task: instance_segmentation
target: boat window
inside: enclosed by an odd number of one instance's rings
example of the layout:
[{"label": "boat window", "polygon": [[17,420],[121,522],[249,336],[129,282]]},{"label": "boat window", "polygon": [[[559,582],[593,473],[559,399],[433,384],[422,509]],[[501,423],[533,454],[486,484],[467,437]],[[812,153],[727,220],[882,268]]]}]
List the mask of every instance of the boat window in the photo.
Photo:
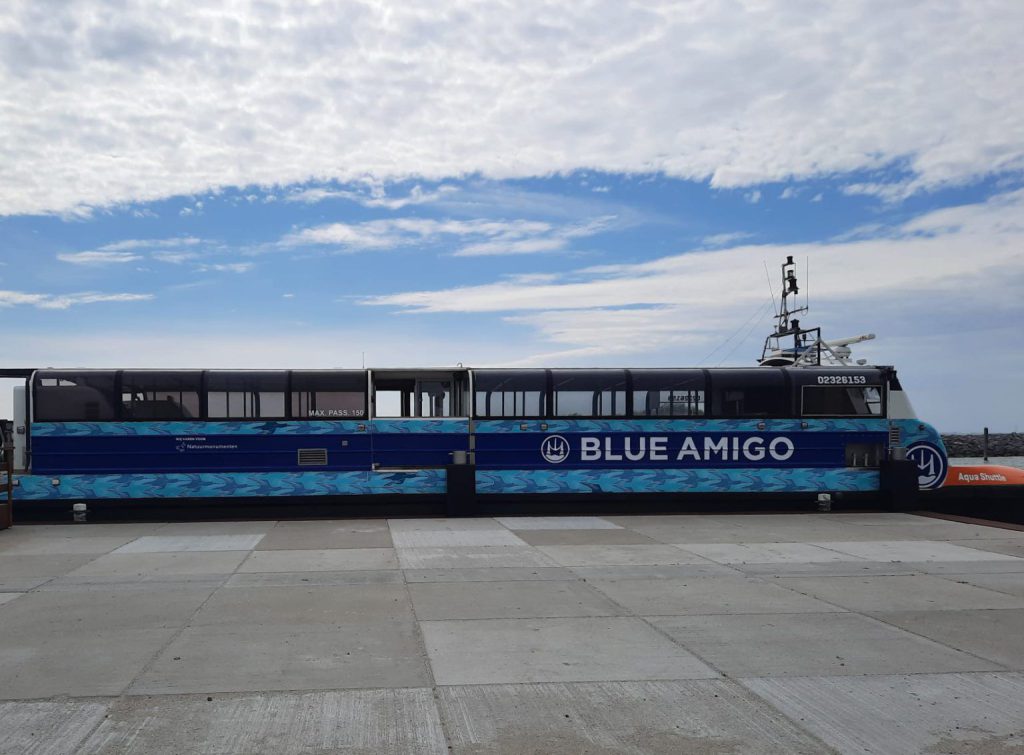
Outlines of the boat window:
[{"label": "boat window", "polygon": [[366,417],[366,402],[367,374],[362,371],[314,371],[304,372],[292,371],[291,376],[291,417],[299,418],[343,419],[347,418],[360,419]]},{"label": "boat window", "polygon": [[882,393],[879,386],[808,386],[802,388],[802,416],[850,417],[855,416],[882,416]]},{"label": "boat window", "polygon": [[771,418],[792,416],[792,409],[784,373],[776,369],[761,367],[749,370],[711,370],[712,416],[732,418]]},{"label": "boat window", "polygon": [[475,409],[475,416],[499,418],[504,417],[541,417],[545,415],[546,375],[545,370],[516,370],[500,371],[474,371]]},{"label": "boat window", "polygon": [[41,371],[36,373],[33,386],[34,404],[33,419],[40,422],[113,421],[117,419],[115,382],[117,372],[88,372],[78,373],[58,371]]},{"label": "boat window", "polygon": [[283,371],[277,372],[246,372],[212,371],[207,373],[207,414],[208,418],[254,419],[258,418],[273,419],[283,419],[285,415],[285,393],[287,382],[287,373]]},{"label": "boat window", "polygon": [[552,370],[552,415],[559,417],[601,417],[622,416],[626,415],[626,372],[622,370]]},{"label": "boat window", "polygon": [[467,374],[463,372],[383,370],[373,372],[373,417],[432,418],[460,417],[467,416],[468,407]]},{"label": "boat window", "polygon": [[201,372],[126,371],[122,373],[121,390],[122,417],[126,419],[143,420],[168,420],[196,418],[200,416],[200,398]]},{"label": "boat window", "polygon": [[666,417],[697,417],[705,415],[705,376],[702,370],[631,370],[633,397],[633,416]]}]

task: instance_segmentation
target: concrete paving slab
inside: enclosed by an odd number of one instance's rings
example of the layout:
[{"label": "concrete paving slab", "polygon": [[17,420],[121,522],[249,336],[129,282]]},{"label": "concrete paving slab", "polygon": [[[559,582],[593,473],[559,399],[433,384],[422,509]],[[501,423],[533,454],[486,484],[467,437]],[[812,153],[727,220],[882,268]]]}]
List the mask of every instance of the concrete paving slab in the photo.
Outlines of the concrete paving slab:
[{"label": "concrete paving slab", "polygon": [[1009,531],[995,527],[935,519],[931,525],[903,524],[872,526],[863,526],[851,523],[845,524],[845,529],[857,534],[857,540],[931,540],[938,541],[960,539],[980,540],[1006,538]]},{"label": "concrete paving slab", "polygon": [[1024,610],[1019,609],[995,610],[907,611],[878,613],[872,614],[881,620],[949,646],[988,659],[1016,672],[1024,669]]},{"label": "concrete paving slab", "polygon": [[326,519],[316,518],[314,519],[295,519],[281,520],[276,522],[271,532],[292,531],[326,531],[343,530],[355,532],[368,532],[390,531],[387,518],[348,518]]},{"label": "concrete paving slab", "polygon": [[571,567],[571,571],[581,579],[589,581],[603,580],[656,579],[687,578],[705,576],[738,576],[742,573],[729,566],[709,562],[698,564],[662,565],[631,565]]},{"label": "concrete paving slab", "polygon": [[897,562],[877,562],[858,560],[851,556],[851,560],[822,563],[770,563],[730,564],[733,568],[747,575],[767,577],[816,576],[908,575],[920,573],[924,564]]},{"label": "concrete paving slab", "polygon": [[248,521],[179,522],[168,523],[162,526],[157,534],[164,536],[218,536],[238,534],[266,534],[276,527],[277,522],[272,520],[262,521],[250,520]]},{"label": "concrete paving slab", "polygon": [[894,576],[796,578],[780,578],[773,582],[804,594],[814,596],[851,610],[863,612],[897,611],[901,610],[990,609],[1024,608],[1024,599],[928,575]]},{"label": "concrete paving slab", "polygon": [[39,535],[5,535],[0,531],[0,556],[53,555],[61,556],[76,555],[98,555],[108,553],[132,540],[132,537],[111,536],[79,537],[50,537]]},{"label": "concrete paving slab", "polygon": [[831,524],[809,524],[802,527],[791,526],[771,528],[766,526],[741,526],[727,527],[722,525],[706,526],[677,526],[673,525],[651,526],[638,526],[629,528],[660,542],[671,544],[696,543],[748,543],[803,542],[821,540],[855,540],[866,539],[862,530],[856,530],[841,524]]},{"label": "concrete paving slab", "polygon": [[65,555],[59,554],[37,555],[12,555],[0,554],[0,589],[10,582],[18,579],[36,577],[46,579],[66,574],[88,563],[97,558],[97,554],[77,554]]},{"label": "concrete paving slab", "polygon": [[336,586],[239,587],[217,591],[190,620],[190,627],[254,625],[285,628],[291,631],[326,631],[331,627],[354,622],[372,622],[413,621],[413,613],[404,584],[366,584]]},{"label": "concrete paving slab", "polygon": [[983,551],[1012,556],[1024,559],[1024,541],[1019,539],[999,538],[981,541],[979,540],[952,540],[951,543]]},{"label": "concrete paving slab", "polygon": [[654,753],[701,753],[705,755],[743,755],[820,753],[828,749],[771,707],[733,683],[715,680],[530,684],[442,687],[438,691],[438,702],[454,752],[493,755],[521,755],[525,753],[584,753],[614,755],[648,755]]},{"label": "concrete paving slab", "polygon": [[397,531],[392,534],[392,538],[396,547],[403,548],[430,547],[487,546],[524,546],[525,542],[507,529],[473,530],[454,531],[450,530],[420,531]]},{"label": "concrete paving slab", "polygon": [[634,613],[649,616],[707,614],[756,613],[794,613],[833,612],[846,610],[787,589],[772,582],[739,576],[659,579],[589,580],[589,584]]},{"label": "concrete paving slab", "polygon": [[817,613],[813,614],[756,614],[663,617],[651,619],[654,624],[712,666],[732,677],[961,672],[1002,670],[999,666],[860,615],[849,613]]},{"label": "concrete paving slab", "polygon": [[958,545],[942,542],[924,540],[920,541],[830,542],[818,542],[812,543],[820,547],[872,561],[894,562],[907,561],[921,562],[934,561],[974,561],[985,560],[992,561],[1013,559],[1013,556],[996,554]]},{"label": "concrete paving slab", "polygon": [[1008,755],[1020,751],[1021,733],[1024,729],[1024,678],[1019,673],[843,677],[776,678],[742,680],[745,686],[840,752],[851,755],[903,753],[947,753],[959,755]]},{"label": "concrete paving slab", "polygon": [[22,598],[6,605],[0,615],[0,635],[5,643],[9,638],[20,637],[41,640],[57,636],[73,637],[77,632],[98,632],[134,629],[141,630],[175,628],[183,626],[212,592],[212,587],[179,587],[175,589],[149,592],[143,591],[128,591],[112,588],[102,591],[71,590],[59,591],[35,591],[23,594]]},{"label": "concrete paving slab", "polygon": [[359,584],[401,584],[403,581],[401,572],[397,570],[350,570],[346,571],[300,572],[275,572],[235,574],[228,578],[224,586],[228,588],[243,587],[321,586]]},{"label": "concrete paving slab", "polygon": [[0,573],[0,590],[14,592],[26,592],[38,588],[55,578],[52,577],[5,577]]},{"label": "concrete paving slab", "polygon": [[129,553],[113,553],[100,556],[81,567],[69,573],[69,577],[123,577],[216,574],[231,574],[246,557],[247,553],[242,551],[216,552]]},{"label": "concrete paving slab", "polygon": [[560,565],[536,548],[528,546],[479,546],[477,547],[465,547],[401,548],[397,549],[398,559],[403,569],[450,569],[473,568],[522,567],[555,567]]},{"label": "concrete paving slab", "polygon": [[53,578],[35,589],[39,592],[78,592],[87,591],[105,593],[114,591],[126,593],[176,591],[185,588],[203,588],[209,593],[223,585],[227,578],[228,574],[164,575],[143,575],[101,576],[87,576],[81,577],[67,576]]},{"label": "concrete paving slab", "polygon": [[579,530],[562,529],[548,530],[526,530],[518,532],[519,538],[531,545],[610,545],[623,544],[627,545],[646,544],[657,544],[653,539],[634,531],[621,528],[617,529],[601,529]]},{"label": "concrete paving slab", "polygon": [[22,702],[0,702],[0,752],[24,755],[61,755],[78,751],[87,737],[102,721],[108,710],[108,703],[104,701],[68,701],[58,702],[40,701]]},{"label": "concrete paving slab", "polygon": [[1016,573],[956,574],[942,575],[947,579],[1024,598],[1024,573]]},{"label": "concrete paving slab", "polygon": [[579,581],[510,581],[506,582],[446,582],[410,584],[409,590],[418,620],[512,618],[531,618],[623,615],[623,610],[609,599]]},{"label": "concrete paving slab", "polygon": [[1024,573],[1024,557],[1013,560],[962,562],[907,562],[905,565],[923,573],[940,575],[959,574],[979,574]]},{"label": "concrete paving slab", "polygon": [[241,573],[264,572],[300,572],[398,569],[398,564],[394,549],[386,548],[368,549],[293,550],[253,551],[238,569]]},{"label": "concrete paving slab", "polygon": [[496,521],[511,530],[517,531],[540,530],[556,530],[560,529],[575,530],[606,530],[622,529],[621,525],[616,524],[608,519],[590,516],[536,517],[527,517],[497,517]]},{"label": "concrete paving slab", "polygon": [[759,563],[824,563],[840,561],[853,561],[864,560],[855,556],[804,543],[723,543],[709,544],[677,544],[678,547],[712,561],[728,564]]},{"label": "concrete paving slab", "polygon": [[396,518],[386,520],[392,533],[399,532],[426,531],[498,531],[506,529],[494,519],[486,517],[480,518]]},{"label": "concrete paving slab", "polygon": [[557,563],[566,566],[654,565],[692,564],[707,563],[706,559],[689,552],[664,544],[654,545],[584,545],[538,546],[538,549]]},{"label": "concrete paving slab", "polygon": [[18,592],[12,592],[10,593],[0,593],[0,605],[9,602],[22,595],[24,593]]},{"label": "concrete paving slab", "polygon": [[[146,665],[170,640],[177,629],[109,629],[101,631],[80,630],[73,632],[59,626],[42,633],[3,633],[3,640],[0,644],[0,699],[28,699],[64,696],[89,697],[121,694]],[[22,598],[3,607],[0,618],[10,609],[16,608]],[[0,731],[5,727],[0,718]]]},{"label": "concrete paving slab", "polygon": [[433,697],[430,689],[383,689],[321,692],[215,695],[211,701],[205,696],[128,697],[117,701],[99,726],[83,745],[82,751],[102,755],[149,755],[153,753],[273,753],[277,755],[309,755],[317,753],[417,753],[440,755],[449,752]]},{"label": "concrete paving slab", "polygon": [[430,675],[413,622],[347,623],[323,632],[302,632],[247,626],[187,627],[131,685],[129,694],[171,694],[295,690],[419,687],[430,686]]},{"label": "concrete paving slab", "polygon": [[169,535],[143,536],[117,549],[115,553],[122,554],[215,551],[252,551],[262,538],[262,534],[226,534],[224,535]]},{"label": "concrete paving slab", "polygon": [[609,618],[494,619],[459,621],[425,621],[420,624],[436,682],[443,685],[583,681],[682,679],[715,677],[717,673],[688,652],[670,641],[638,618]]},{"label": "concrete paving slab", "polygon": [[569,569],[562,567],[503,567],[481,568],[439,569],[404,569],[405,580],[410,583],[461,582],[473,582],[555,580],[575,580],[579,577]]},{"label": "concrete paving slab", "polygon": [[945,523],[945,520],[908,513],[884,512],[875,513],[857,512],[834,512],[828,512],[828,519],[860,526],[878,526],[911,525],[926,526]]},{"label": "concrete paving slab", "polygon": [[346,524],[339,524],[335,522],[281,522],[264,537],[257,546],[257,550],[283,550],[357,548],[389,548],[393,546],[390,531],[385,522],[366,521]]},{"label": "concrete paving slab", "polygon": [[105,523],[89,522],[87,523],[59,524],[54,523],[40,524],[17,524],[11,529],[0,534],[0,542],[5,536],[20,535],[42,536],[48,538],[87,537],[120,537],[128,540],[145,535],[155,534],[167,525],[161,522],[147,523]]}]

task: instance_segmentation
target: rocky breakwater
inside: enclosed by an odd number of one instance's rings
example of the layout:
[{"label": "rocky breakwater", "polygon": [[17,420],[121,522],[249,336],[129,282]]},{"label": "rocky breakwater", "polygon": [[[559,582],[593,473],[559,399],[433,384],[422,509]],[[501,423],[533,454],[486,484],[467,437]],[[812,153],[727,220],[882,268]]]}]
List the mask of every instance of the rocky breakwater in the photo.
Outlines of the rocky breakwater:
[{"label": "rocky breakwater", "polygon": [[[979,457],[984,455],[984,436],[980,434],[943,434],[942,438],[947,450],[948,455],[952,457]],[[994,433],[989,435],[988,444],[988,457],[1017,456],[1024,456],[1024,433]]]}]

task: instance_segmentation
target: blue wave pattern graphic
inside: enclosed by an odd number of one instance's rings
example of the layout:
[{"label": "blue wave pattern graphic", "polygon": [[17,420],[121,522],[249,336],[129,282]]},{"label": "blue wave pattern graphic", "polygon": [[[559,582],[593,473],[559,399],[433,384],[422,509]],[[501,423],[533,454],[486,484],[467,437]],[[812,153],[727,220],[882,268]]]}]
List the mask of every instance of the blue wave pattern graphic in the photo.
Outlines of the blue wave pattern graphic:
[{"label": "blue wave pattern graphic", "polygon": [[477,472],[477,492],[481,494],[518,494],[635,493],[752,493],[841,491],[848,492],[878,490],[879,472],[872,470],[838,469],[821,470],[791,469],[709,469],[689,470],[667,469],[613,470],[514,470]]},{"label": "blue wave pattern graphic", "polygon": [[446,487],[446,472],[440,468],[410,472],[285,472],[263,473],[202,473],[61,475],[59,485],[52,485],[52,477],[39,475],[17,476],[16,500],[87,500],[260,497],[297,497],[347,495],[401,494],[444,494]]},{"label": "blue wave pattern graphic", "polygon": [[816,420],[793,420],[785,419],[745,420],[676,418],[678,419],[639,419],[580,420],[562,419],[540,420],[477,420],[475,426],[475,433],[516,433],[525,431],[552,433],[663,433],[766,432],[790,433],[825,432],[885,432],[888,428],[888,420],[883,418]]},{"label": "blue wave pattern graphic", "polygon": [[361,425],[366,432],[370,424],[365,421],[274,421],[254,422],[232,421],[219,422],[203,421],[149,422],[107,422],[99,423],[75,422],[33,423],[31,429],[33,437],[145,436],[240,435],[324,435],[357,433]]},{"label": "blue wave pattern graphic", "polygon": [[894,424],[900,429],[901,437],[901,444],[905,447],[924,441],[931,443],[941,450],[943,455],[947,455],[946,449],[939,433],[930,425],[915,419],[909,420],[894,420]]}]

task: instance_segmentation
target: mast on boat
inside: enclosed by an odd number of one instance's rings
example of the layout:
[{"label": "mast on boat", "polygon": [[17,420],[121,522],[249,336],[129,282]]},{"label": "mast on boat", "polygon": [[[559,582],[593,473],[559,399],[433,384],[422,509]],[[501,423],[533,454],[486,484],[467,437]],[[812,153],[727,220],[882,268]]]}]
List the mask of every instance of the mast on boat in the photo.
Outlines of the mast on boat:
[{"label": "mast on boat", "polygon": [[[808,311],[808,306],[798,306],[799,286],[792,255],[787,257],[786,262],[781,265],[782,281],[781,301],[776,316],[776,326],[773,332],[767,336],[759,362],[760,366],[853,366],[850,345],[876,338],[874,334],[866,334],[853,337],[826,341],[821,337],[821,327],[804,328],[795,316]],[[866,360],[858,360],[856,364],[864,364]]]}]

